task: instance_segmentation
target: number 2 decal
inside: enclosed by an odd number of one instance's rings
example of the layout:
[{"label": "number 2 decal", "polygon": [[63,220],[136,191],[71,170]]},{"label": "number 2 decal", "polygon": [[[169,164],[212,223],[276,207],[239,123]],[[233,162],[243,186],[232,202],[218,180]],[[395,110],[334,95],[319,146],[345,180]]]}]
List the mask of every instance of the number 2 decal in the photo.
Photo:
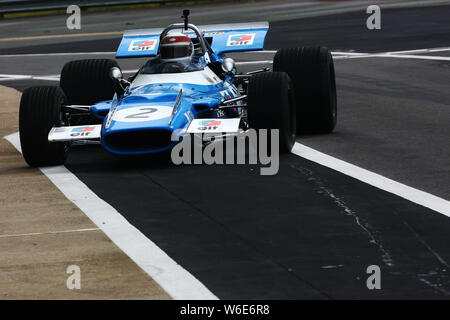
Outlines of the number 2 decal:
[{"label": "number 2 decal", "polygon": [[141,122],[157,120],[161,119],[168,118],[172,115],[173,108],[168,106],[143,106],[139,107],[134,107],[130,108],[120,109],[115,113],[113,120],[120,122]]},{"label": "number 2 decal", "polygon": [[[145,112],[141,112],[133,114],[131,114],[124,117],[127,119],[145,119],[150,117],[148,116],[144,116],[152,113],[158,111],[158,109],[157,108],[153,108],[147,107],[145,108],[139,108],[139,111],[143,111]],[[145,110],[147,111],[144,111]]]}]

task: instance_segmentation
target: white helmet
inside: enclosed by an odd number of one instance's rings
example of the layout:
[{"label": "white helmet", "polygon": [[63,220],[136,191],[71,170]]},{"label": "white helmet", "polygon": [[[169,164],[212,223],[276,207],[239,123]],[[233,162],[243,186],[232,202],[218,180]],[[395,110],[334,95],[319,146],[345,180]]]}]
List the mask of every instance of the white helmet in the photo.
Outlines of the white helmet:
[{"label": "white helmet", "polygon": [[189,62],[194,54],[194,46],[192,40],[188,37],[184,35],[180,34],[181,35],[166,35],[161,41],[159,48],[159,53],[161,61],[166,62],[166,61]]}]

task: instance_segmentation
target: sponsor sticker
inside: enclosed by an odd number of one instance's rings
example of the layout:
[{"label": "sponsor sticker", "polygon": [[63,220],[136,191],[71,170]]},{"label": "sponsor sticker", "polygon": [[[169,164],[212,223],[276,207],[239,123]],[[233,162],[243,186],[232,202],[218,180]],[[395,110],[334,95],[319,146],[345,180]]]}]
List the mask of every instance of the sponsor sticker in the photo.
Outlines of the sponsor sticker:
[{"label": "sponsor sticker", "polygon": [[229,119],[194,119],[189,126],[187,133],[220,133],[224,132],[233,133],[238,132],[240,119],[238,118],[233,118]]},{"label": "sponsor sticker", "polygon": [[253,34],[245,34],[231,35],[228,37],[227,46],[237,46],[252,45],[254,41],[255,36],[254,32]]},{"label": "sponsor sticker", "polygon": [[101,130],[101,125],[87,125],[89,126],[83,125],[85,126],[79,126],[57,127],[53,127],[50,131],[48,137],[48,141],[66,141],[77,140],[96,139],[100,138]]},{"label": "sponsor sticker", "polygon": [[76,127],[71,130],[70,136],[75,137],[83,137],[91,135],[92,133],[96,128],[96,126],[87,126],[83,127]]},{"label": "sponsor sticker", "polygon": [[218,129],[221,124],[221,121],[219,120],[203,120],[205,121],[200,121],[199,125],[198,130],[205,131],[209,130],[213,131]]},{"label": "sponsor sticker", "polygon": [[158,41],[157,39],[141,39],[139,40],[135,40],[131,41],[128,51],[153,51],[155,48]]}]

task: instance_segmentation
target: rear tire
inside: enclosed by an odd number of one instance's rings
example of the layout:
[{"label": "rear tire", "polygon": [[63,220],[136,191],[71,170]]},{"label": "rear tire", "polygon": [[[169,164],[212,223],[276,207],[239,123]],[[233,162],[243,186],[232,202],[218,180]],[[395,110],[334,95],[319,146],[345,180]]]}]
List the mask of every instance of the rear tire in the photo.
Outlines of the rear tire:
[{"label": "rear tire", "polygon": [[254,129],[279,129],[279,140],[280,152],[290,152],[295,142],[296,124],[295,105],[294,103],[293,86],[289,77],[285,72],[267,72],[256,74],[251,77],[248,85],[247,114],[249,126]]},{"label": "rear tire", "polygon": [[48,136],[50,129],[55,126],[61,126],[62,120],[61,108],[65,103],[65,96],[62,90],[58,87],[46,86],[40,87],[32,87],[27,89],[23,92],[20,104],[19,117],[19,129],[22,152],[25,160],[31,167],[59,165],[64,164],[67,157],[68,145],[63,143],[49,143]]},{"label": "rear tire", "polygon": [[88,59],[84,60],[71,61],[65,64],[61,72],[60,85],[67,97],[69,104],[78,105],[91,105],[101,101],[112,99],[115,91],[115,87],[114,80],[109,77],[111,67],[118,67],[116,60],[106,59]]},{"label": "rear tire", "polygon": [[335,74],[332,55],[327,47],[299,47],[293,48],[279,49],[274,57],[273,66],[273,71],[280,71],[288,73],[294,85],[297,110],[297,129],[299,133],[331,133],[336,125],[337,119],[337,104]]}]

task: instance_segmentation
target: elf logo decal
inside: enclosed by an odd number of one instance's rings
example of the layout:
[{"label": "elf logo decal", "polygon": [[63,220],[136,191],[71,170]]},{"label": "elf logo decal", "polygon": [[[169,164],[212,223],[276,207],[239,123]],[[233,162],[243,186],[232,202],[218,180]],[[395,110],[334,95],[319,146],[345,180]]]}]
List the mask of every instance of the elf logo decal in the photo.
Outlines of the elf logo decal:
[{"label": "elf logo decal", "polygon": [[217,120],[206,120],[200,122],[200,126],[198,129],[202,131],[207,131],[209,130],[214,131],[218,129],[221,124],[221,121]]},{"label": "elf logo decal", "polygon": [[131,41],[128,51],[152,51],[155,49],[157,41],[157,39],[150,39],[146,40],[135,40]]},{"label": "elf logo decal", "polygon": [[84,137],[88,136],[94,131],[96,127],[94,126],[88,126],[84,127],[81,127],[73,128],[71,134],[70,132],[70,136],[74,137],[81,136],[79,137]]},{"label": "elf logo decal", "polygon": [[252,45],[254,41],[255,36],[254,32],[253,34],[247,34],[231,35],[228,37],[227,46],[235,46]]}]

